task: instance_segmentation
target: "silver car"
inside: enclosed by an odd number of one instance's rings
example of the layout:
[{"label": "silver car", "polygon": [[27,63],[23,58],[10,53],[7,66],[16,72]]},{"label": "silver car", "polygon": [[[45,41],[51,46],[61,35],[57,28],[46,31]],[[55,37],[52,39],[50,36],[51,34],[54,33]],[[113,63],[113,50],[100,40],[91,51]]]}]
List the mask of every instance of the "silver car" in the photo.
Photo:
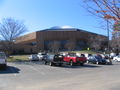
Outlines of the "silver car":
[{"label": "silver car", "polygon": [[37,55],[39,59],[40,60],[44,60],[45,59],[47,54],[45,53],[38,53]]},{"label": "silver car", "polygon": [[40,59],[38,58],[37,54],[32,54],[28,56],[28,59],[32,61],[36,61]]}]

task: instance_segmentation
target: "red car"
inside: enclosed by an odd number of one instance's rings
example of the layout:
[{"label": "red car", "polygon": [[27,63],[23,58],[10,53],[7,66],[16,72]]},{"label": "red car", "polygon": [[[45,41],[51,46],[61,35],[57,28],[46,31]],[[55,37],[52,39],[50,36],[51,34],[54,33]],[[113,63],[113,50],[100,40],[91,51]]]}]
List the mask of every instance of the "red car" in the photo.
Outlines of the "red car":
[{"label": "red car", "polygon": [[74,53],[70,53],[72,54],[69,54],[65,56],[64,55],[63,61],[66,62],[68,62],[72,67],[75,63],[76,64],[84,65],[84,64],[87,60],[86,56],[85,58],[84,55],[78,56]]}]

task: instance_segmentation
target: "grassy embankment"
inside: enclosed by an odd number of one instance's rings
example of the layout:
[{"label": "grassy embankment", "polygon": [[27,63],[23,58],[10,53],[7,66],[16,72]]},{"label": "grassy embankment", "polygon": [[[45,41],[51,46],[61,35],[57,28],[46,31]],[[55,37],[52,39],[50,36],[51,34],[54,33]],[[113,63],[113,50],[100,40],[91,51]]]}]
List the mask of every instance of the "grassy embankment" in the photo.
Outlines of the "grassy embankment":
[{"label": "grassy embankment", "polygon": [[84,50],[80,51],[66,51],[69,52],[77,53],[86,54],[84,53],[92,54],[96,54],[96,52],[88,50]]},{"label": "grassy embankment", "polygon": [[28,55],[13,55],[15,56],[11,56],[7,58],[8,63],[9,62],[22,61],[28,61]]}]

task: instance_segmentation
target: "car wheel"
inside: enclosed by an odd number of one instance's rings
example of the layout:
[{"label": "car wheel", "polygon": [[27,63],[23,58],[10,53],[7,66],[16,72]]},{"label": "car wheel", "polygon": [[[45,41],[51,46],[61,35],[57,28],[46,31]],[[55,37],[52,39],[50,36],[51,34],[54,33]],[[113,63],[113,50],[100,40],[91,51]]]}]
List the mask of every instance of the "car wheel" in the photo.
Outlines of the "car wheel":
[{"label": "car wheel", "polygon": [[86,63],[89,64],[89,61],[87,59]]},{"label": "car wheel", "polygon": [[53,66],[53,62],[49,62],[49,65],[52,66]]},{"label": "car wheel", "polygon": [[47,61],[44,61],[44,64],[47,65]]},{"label": "car wheel", "polygon": [[70,66],[73,66],[73,61],[70,61]]},{"label": "car wheel", "polygon": [[98,65],[99,63],[97,60],[96,64]]}]

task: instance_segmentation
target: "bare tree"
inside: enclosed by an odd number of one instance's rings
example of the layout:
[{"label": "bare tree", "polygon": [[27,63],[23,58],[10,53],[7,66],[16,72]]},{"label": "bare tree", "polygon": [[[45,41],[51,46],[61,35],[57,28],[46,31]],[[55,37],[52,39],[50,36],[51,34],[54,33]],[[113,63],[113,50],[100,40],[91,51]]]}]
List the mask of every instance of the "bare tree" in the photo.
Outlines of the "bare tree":
[{"label": "bare tree", "polygon": [[115,33],[116,32],[118,31],[119,33],[120,29],[120,21],[117,22],[116,21],[113,27]]},{"label": "bare tree", "polygon": [[87,10],[87,11],[96,16],[103,19],[104,20],[108,21],[109,25],[109,28],[110,26],[112,30],[115,23],[120,21],[120,0],[84,0],[84,4],[85,2],[84,6]]},{"label": "bare tree", "polygon": [[14,45],[14,43],[15,39],[27,31],[27,29],[23,23],[21,21],[13,19],[14,18],[6,18],[2,19],[2,22],[0,24],[0,38],[2,42],[1,43],[1,44],[5,51],[9,52],[9,53],[13,51]]},{"label": "bare tree", "polygon": [[119,20],[120,20],[120,0],[84,0],[86,7],[87,10],[94,15],[95,15],[101,18],[105,19],[116,20],[114,21]]},{"label": "bare tree", "polygon": [[[103,20],[107,22],[107,25],[106,25],[108,32],[108,49],[109,47],[109,33],[110,29],[114,31],[111,32],[113,32],[113,36],[116,37],[120,32],[120,23],[119,25],[120,19],[120,0],[84,0],[85,6],[85,7],[88,11],[89,12],[94,15],[98,17],[103,19]],[[119,41],[117,40],[118,42],[116,43],[119,43]],[[113,28],[110,28],[111,27]]]},{"label": "bare tree", "polygon": [[100,50],[104,49],[105,47],[106,49],[107,44],[106,46],[107,38],[103,37],[99,35],[95,36],[91,35],[89,35],[89,39],[88,43],[89,47],[97,51]]},{"label": "bare tree", "polygon": [[[112,51],[116,52],[116,53],[120,52],[120,39],[118,38],[113,38],[110,42],[110,46],[112,47]],[[120,35],[120,34],[119,33],[119,35]]]}]

